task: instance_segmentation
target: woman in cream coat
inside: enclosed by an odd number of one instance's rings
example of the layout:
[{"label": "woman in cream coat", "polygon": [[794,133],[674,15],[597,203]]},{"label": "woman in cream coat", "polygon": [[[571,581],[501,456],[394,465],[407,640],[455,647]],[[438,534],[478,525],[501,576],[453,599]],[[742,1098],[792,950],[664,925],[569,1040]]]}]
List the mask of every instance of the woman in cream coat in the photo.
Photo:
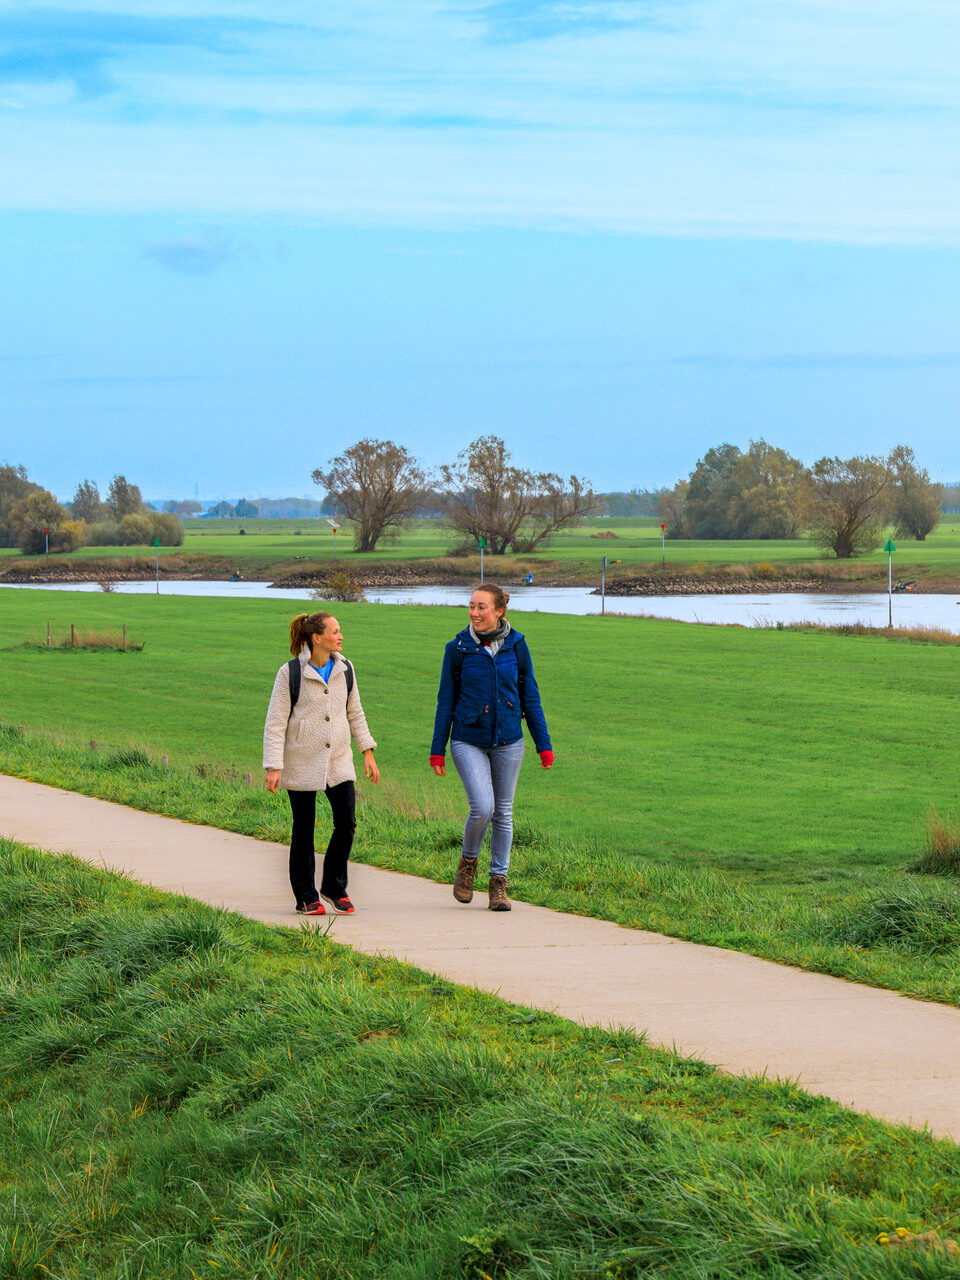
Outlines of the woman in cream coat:
[{"label": "woman in cream coat", "polygon": [[[268,790],[287,789],[293,817],[289,870],[298,913],[322,916],[328,908],[342,915],[355,911],[347,892],[347,866],[355,829],[355,773],[351,737],[363,753],[366,776],[376,783],[380,774],[374,758],[375,741],[369,732],[350,665],[341,655],[343,639],[337,619],[325,612],[298,615],[290,624],[290,650],[300,664],[300,691],[292,711],[289,664],[282,665],[275,680],[265,722],[263,763]],[[317,791],[324,791],[333,812],[333,829],[324,859],[320,892],[316,890],[314,836]]]}]

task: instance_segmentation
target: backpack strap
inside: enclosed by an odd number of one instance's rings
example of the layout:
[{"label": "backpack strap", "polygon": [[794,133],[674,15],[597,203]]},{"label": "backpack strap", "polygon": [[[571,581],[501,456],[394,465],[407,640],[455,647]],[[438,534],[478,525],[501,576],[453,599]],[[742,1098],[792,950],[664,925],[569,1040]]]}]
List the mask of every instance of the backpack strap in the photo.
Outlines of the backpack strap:
[{"label": "backpack strap", "polygon": [[344,659],[346,666],[346,677],[347,699],[349,698],[354,686],[355,679],[354,674],[354,670],[352,664],[348,659]]},{"label": "backpack strap", "polygon": [[292,714],[299,697],[301,683],[302,671],[299,658],[293,658],[287,663],[290,698],[290,712],[288,716]]},{"label": "backpack strap", "polygon": [[456,685],[459,689],[461,679],[463,662],[463,651],[458,644],[454,650],[451,659],[451,675]]}]

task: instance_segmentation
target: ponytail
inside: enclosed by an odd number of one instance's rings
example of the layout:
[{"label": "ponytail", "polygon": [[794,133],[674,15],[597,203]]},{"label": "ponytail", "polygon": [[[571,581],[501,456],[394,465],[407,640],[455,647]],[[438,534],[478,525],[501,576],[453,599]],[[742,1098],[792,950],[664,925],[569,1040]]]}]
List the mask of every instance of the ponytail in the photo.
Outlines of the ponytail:
[{"label": "ponytail", "polygon": [[317,634],[322,634],[328,621],[332,615],[325,612],[318,612],[311,614],[298,614],[290,623],[290,651],[294,657],[298,657],[304,645],[312,649],[312,635]]}]

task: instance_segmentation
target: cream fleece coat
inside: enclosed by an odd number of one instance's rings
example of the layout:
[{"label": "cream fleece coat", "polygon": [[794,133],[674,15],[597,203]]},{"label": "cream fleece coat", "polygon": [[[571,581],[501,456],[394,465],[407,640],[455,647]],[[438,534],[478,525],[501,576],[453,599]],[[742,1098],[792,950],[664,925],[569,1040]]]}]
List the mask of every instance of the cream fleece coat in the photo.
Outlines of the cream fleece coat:
[{"label": "cream fleece coat", "polygon": [[374,749],[377,745],[367,726],[355,678],[348,701],[346,682],[346,662],[341,655],[334,655],[334,666],[327,684],[309,662],[309,651],[305,648],[301,655],[301,687],[296,706],[290,715],[289,677],[286,662],[278,671],[268,708],[264,731],[263,768],[283,770],[279,786],[294,791],[319,791],[356,778],[351,741],[351,735],[360,750]]}]

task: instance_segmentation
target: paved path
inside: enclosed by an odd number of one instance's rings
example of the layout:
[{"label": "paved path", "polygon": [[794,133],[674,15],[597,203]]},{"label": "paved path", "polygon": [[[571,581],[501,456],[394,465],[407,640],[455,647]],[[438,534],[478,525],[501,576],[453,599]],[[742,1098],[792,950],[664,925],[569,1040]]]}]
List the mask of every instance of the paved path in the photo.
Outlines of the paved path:
[{"label": "paved path", "polygon": [[[351,870],[351,893],[360,908],[354,916],[334,918],[335,939],[365,952],[391,955],[435,974],[585,1023],[622,1026],[647,1033],[649,1041],[719,1065],[730,1072],[796,1078],[804,1089],[891,1121],[929,1127],[933,1133],[960,1141],[960,1009],[929,1003],[723,950],[519,903],[509,915],[488,912],[484,893],[467,908],[454,902],[448,885],[355,864]],[[127,873],[138,880],[273,924],[300,925],[291,908],[284,847],[0,775],[0,835]]]}]

